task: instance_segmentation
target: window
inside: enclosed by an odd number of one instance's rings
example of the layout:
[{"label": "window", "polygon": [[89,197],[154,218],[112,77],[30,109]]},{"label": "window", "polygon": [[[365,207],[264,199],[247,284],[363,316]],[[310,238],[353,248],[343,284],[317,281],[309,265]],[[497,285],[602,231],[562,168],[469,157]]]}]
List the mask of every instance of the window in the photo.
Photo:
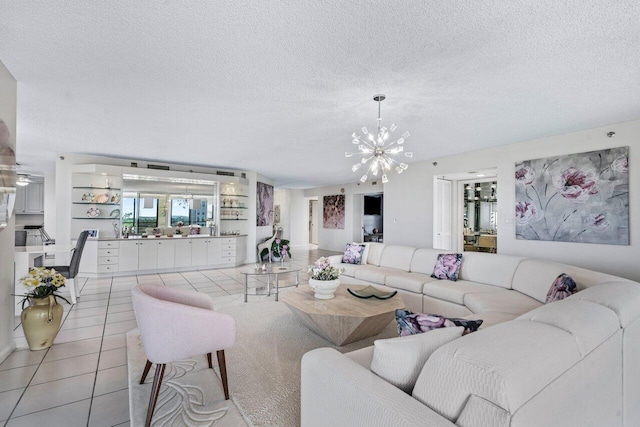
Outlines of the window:
[{"label": "window", "polygon": [[190,225],[189,218],[189,207],[188,200],[184,199],[171,199],[171,212],[170,225],[175,227],[180,220],[186,225]]},{"label": "window", "polygon": [[123,200],[123,204],[122,225],[125,226],[133,227],[136,231],[141,232],[146,228],[158,227],[158,198],[147,198],[146,208],[144,198],[129,198],[125,197]]},{"label": "window", "polygon": [[[185,226],[192,225],[206,226],[207,214],[207,199],[194,197],[193,199],[171,199],[171,226],[177,226],[178,221],[182,221]],[[190,209],[190,205],[194,207]]]}]

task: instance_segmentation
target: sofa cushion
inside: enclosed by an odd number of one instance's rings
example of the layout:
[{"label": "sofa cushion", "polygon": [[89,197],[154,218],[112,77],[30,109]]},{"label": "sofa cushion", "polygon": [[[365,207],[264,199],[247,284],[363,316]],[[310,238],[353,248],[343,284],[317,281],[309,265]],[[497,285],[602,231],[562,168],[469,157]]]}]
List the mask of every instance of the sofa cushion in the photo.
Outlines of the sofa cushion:
[{"label": "sofa cushion", "polygon": [[431,276],[438,279],[447,279],[453,281],[457,281],[462,260],[463,255],[459,253],[455,254],[439,254]]},{"label": "sofa cushion", "polygon": [[355,269],[355,278],[367,281],[378,284],[385,284],[385,280],[386,276],[394,275],[398,270],[391,268],[376,267],[376,266],[367,264],[369,265],[357,266],[360,268]]},{"label": "sofa cushion", "polygon": [[637,282],[623,281],[613,281],[611,282],[591,287],[572,296],[567,300],[575,300],[590,301],[604,306],[616,313],[621,327],[625,328],[631,323],[640,317],[640,287]]},{"label": "sofa cushion", "polygon": [[362,258],[365,247],[366,246],[355,243],[347,243],[345,249],[342,259],[342,263],[360,265],[362,262]]},{"label": "sofa cushion", "polygon": [[528,401],[578,362],[582,358],[572,335],[561,329],[545,324],[521,320],[515,320],[484,329],[448,343],[435,351],[427,361],[414,387],[412,396],[447,418],[454,421],[459,416],[471,395],[476,395],[497,405],[512,414]]},{"label": "sofa cushion", "polygon": [[380,266],[383,267],[393,268],[407,272],[410,270],[411,260],[416,249],[415,247],[392,245],[387,245],[385,248],[380,261]]},{"label": "sofa cushion", "polygon": [[498,286],[509,289],[512,287],[512,282],[517,268],[521,261],[526,258],[521,257],[493,254],[474,252],[465,252],[463,261],[461,266],[459,278],[470,281]]},{"label": "sofa cushion", "polygon": [[462,336],[464,327],[444,328],[421,334],[374,341],[373,358],[371,362],[371,371],[385,380],[409,394],[411,394],[417,379],[425,363],[431,354],[441,346]]},{"label": "sofa cushion", "polygon": [[451,253],[445,251],[428,248],[418,248],[414,253],[411,261],[410,270],[412,272],[420,273],[429,275],[429,276],[433,273],[433,269],[439,254],[444,253]]},{"label": "sofa cushion", "polygon": [[606,274],[584,269],[570,265],[535,259],[525,259],[519,264],[514,276],[513,283],[513,288],[541,302],[544,302],[550,285],[561,273],[565,273],[571,276],[577,284],[578,291],[597,284],[608,282],[620,281],[620,278]]},{"label": "sofa cushion", "polygon": [[369,250],[367,256],[366,263],[376,266],[380,266],[380,262],[382,254],[386,246],[384,243],[371,242],[367,245]]},{"label": "sofa cushion", "polygon": [[543,306],[522,315],[517,319],[547,324],[563,330],[572,335],[583,357],[620,329],[619,320],[615,312],[604,306],[594,302],[568,298],[567,299]]},{"label": "sofa cushion", "polygon": [[455,282],[444,280],[431,279],[433,280],[424,284],[422,293],[429,296],[440,299],[459,304],[464,304],[464,296],[469,293],[480,292],[491,292],[502,291],[504,288],[463,280],[459,280]]},{"label": "sofa cushion", "polygon": [[344,270],[345,271],[341,274],[344,275],[352,277],[355,277],[356,271],[361,268],[366,268],[366,266],[354,264],[339,263],[341,264],[331,264],[338,268],[343,268]]},{"label": "sofa cushion", "polygon": [[480,328],[481,329],[485,329],[488,327],[492,326],[512,320],[518,317],[518,315],[509,313],[492,311],[485,311],[487,312],[476,313],[465,316],[462,317],[465,319],[477,319],[484,320]]},{"label": "sofa cushion", "polygon": [[576,283],[569,275],[563,273],[558,276],[549,289],[545,302],[547,304],[556,301],[562,300],[567,297],[577,292]]},{"label": "sofa cushion", "polygon": [[421,294],[423,290],[423,284],[427,282],[438,281],[426,274],[406,272],[399,271],[385,278],[385,284],[390,287],[402,289]]},{"label": "sofa cushion", "polygon": [[520,315],[536,308],[542,305],[542,303],[528,296],[516,291],[506,289],[493,292],[467,293],[464,297],[464,305],[470,309],[474,313],[478,313],[486,311],[494,311],[503,312]]}]

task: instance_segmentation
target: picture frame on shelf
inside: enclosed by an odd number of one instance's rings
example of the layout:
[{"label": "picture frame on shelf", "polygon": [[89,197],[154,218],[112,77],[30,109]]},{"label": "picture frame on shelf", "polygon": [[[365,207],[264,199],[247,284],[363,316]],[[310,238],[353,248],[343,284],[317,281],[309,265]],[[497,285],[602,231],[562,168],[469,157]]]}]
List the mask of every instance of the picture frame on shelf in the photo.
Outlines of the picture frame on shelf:
[{"label": "picture frame on shelf", "polygon": [[89,232],[88,237],[91,238],[98,238],[99,236],[99,230],[97,229],[84,229],[81,231],[87,231]]}]

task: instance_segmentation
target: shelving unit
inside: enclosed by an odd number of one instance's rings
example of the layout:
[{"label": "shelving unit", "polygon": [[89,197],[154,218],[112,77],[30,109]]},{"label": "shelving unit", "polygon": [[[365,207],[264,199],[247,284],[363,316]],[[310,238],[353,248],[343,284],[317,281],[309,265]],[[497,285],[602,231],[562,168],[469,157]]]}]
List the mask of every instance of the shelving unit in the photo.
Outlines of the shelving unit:
[{"label": "shelving unit", "polygon": [[[79,172],[72,174],[71,228],[71,236],[77,236],[83,229],[98,229],[100,237],[115,237],[116,230],[121,230],[122,176],[99,173],[89,173]],[[90,216],[89,211],[96,210],[97,214]]]},{"label": "shelving unit", "polygon": [[221,234],[236,232],[243,234],[247,234],[249,223],[249,203],[248,186],[243,184],[222,184],[220,188],[220,195],[219,200],[220,204],[219,208],[220,230]]}]

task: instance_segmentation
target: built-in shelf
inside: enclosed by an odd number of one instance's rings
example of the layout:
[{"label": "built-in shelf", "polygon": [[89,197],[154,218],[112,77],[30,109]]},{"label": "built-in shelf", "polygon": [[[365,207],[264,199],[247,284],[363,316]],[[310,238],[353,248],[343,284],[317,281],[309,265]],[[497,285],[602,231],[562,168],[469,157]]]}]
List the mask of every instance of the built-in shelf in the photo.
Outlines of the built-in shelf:
[{"label": "built-in shelf", "polygon": [[72,204],[85,205],[113,205],[118,206],[121,204],[119,203],[108,203],[90,202],[72,202]]},{"label": "built-in shelf", "polygon": [[224,221],[244,221],[249,220],[245,218],[245,219],[240,218],[238,219],[228,219],[222,218],[219,220]]},{"label": "built-in shelf", "polygon": [[89,189],[108,190],[112,190],[121,191],[121,188],[109,187],[72,187],[75,189]]},{"label": "built-in shelf", "polygon": [[246,207],[228,207],[222,206],[219,208],[224,209],[249,209]]},{"label": "built-in shelf", "polygon": [[115,217],[101,218],[97,217],[93,218],[89,217],[72,217],[72,219],[79,220],[114,220],[119,221],[120,219],[120,217]]},{"label": "built-in shelf", "polygon": [[245,198],[249,196],[245,195],[237,194],[221,194],[223,193],[219,194],[222,196],[231,197],[245,197]]}]

